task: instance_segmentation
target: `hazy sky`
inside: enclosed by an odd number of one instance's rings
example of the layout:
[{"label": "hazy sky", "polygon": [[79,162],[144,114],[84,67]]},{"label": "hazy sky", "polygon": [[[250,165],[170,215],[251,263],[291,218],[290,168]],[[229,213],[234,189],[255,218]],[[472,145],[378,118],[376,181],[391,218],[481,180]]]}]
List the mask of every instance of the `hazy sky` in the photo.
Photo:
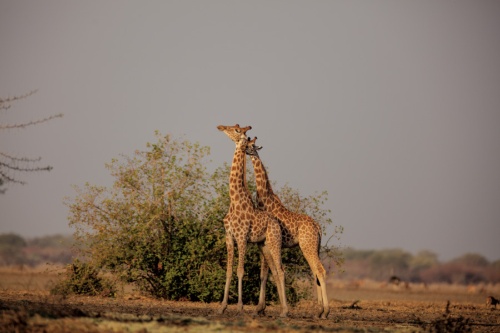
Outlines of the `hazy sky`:
[{"label": "hazy sky", "polygon": [[55,168],[49,173],[19,174],[29,185],[11,185],[0,199],[0,232],[15,232],[27,237],[70,232],[66,218],[69,210],[62,204],[63,197],[75,195],[71,185],[107,185],[112,180],[104,166],[112,158],[144,148],[156,130],[211,147],[212,168],[231,161],[235,145],[215,127],[220,124],[252,125],[249,135],[259,137],[262,160],[279,186],[287,183],[305,195],[327,190],[330,196],[324,208],[331,209],[333,222],[346,228],[340,244],[360,249],[402,248],[414,253],[424,249],[435,251],[445,261],[469,252],[481,253],[492,261],[500,258],[500,1],[78,1],[40,1],[0,0],[0,96],[7,97],[39,88],[38,93],[0,113],[0,122],[21,122],[63,112],[65,117],[29,129],[0,132],[0,150],[16,156],[43,156],[42,162]]}]

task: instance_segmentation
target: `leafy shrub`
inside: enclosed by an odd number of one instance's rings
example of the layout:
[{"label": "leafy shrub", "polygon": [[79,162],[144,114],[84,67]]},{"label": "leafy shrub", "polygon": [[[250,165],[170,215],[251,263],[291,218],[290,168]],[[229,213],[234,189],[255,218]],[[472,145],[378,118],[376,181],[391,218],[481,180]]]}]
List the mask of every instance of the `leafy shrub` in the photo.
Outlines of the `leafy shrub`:
[{"label": "leafy shrub", "polygon": [[[78,254],[87,260],[88,266],[112,272],[124,281],[134,283],[141,291],[154,296],[174,300],[182,299],[209,302],[222,300],[225,279],[227,256],[225,242],[225,232],[222,221],[229,208],[228,182],[230,167],[227,163],[210,174],[205,170],[204,161],[209,152],[209,148],[183,141],[172,140],[170,136],[162,136],[157,132],[158,141],[154,144],[148,143],[146,151],[136,151],[133,157],[124,157],[120,160],[114,159],[106,166],[115,180],[112,187],[95,186],[87,184],[82,188],[76,188],[77,194],[75,198],[66,200],[70,212],[69,217],[70,225],[74,227]],[[257,301],[260,288],[260,255],[256,245],[250,245],[245,259],[244,299],[246,303]],[[285,252],[283,261],[287,269],[287,283],[291,302],[303,296],[295,280],[310,270],[301,253],[296,249]],[[326,197],[326,193],[304,199],[291,189],[285,188],[287,194],[295,199],[294,206],[311,215],[324,225],[331,221],[320,207]],[[276,289],[270,284],[268,289],[268,300],[278,300]],[[235,301],[237,294],[235,274],[230,292],[230,301]],[[252,190],[256,187],[250,174],[247,182]]]},{"label": "leafy shrub", "polygon": [[113,283],[108,279],[99,276],[99,271],[94,267],[86,263],[76,260],[71,264],[68,265],[64,274],[66,276],[50,290],[52,294],[63,295],[74,294],[96,296],[94,295],[109,296],[114,296],[116,292],[116,289]]}]

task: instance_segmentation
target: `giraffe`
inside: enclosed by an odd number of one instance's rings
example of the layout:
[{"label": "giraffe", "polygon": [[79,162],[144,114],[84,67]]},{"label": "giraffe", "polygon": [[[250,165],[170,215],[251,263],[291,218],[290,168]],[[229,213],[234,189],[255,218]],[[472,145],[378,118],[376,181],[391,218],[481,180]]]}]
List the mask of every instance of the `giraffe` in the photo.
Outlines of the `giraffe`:
[{"label": "giraffe", "polygon": [[242,128],[237,124],[233,126],[216,126],[219,130],[224,132],[236,145],[229,180],[230,205],[229,210],[224,219],[224,225],[226,233],[226,245],[228,254],[227,261],[226,281],[223,300],[219,309],[219,314],[223,314],[227,307],[230,283],[232,277],[234,254],[234,243],[236,242],[238,249],[238,265],[237,269],[238,285],[238,311],[242,312],[243,308],[242,293],[242,280],[244,273],[244,260],[246,252],[247,243],[258,243],[261,253],[261,292],[267,278],[268,271],[270,267],[275,277],[282,310],[280,316],[287,317],[288,309],[285,292],[284,271],[281,261],[281,250],[282,246],[281,227],[277,219],[267,212],[255,208],[249,192],[246,186],[246,157],[247,139],[245,133],[251,128],[250,126]]},{"label": "giraffe", "polygon": [[326,271],[319,257],[319,250],[321,242],[321,228],[319,224],[307,215],[289,211],[282,203],[278,196],[273,191],[266,170],[259,156],[258,151],[262,148],[255,144],[257,137],[252,140],[248,140],[246,152],[251,158],[253,166],[257,190],[257,199],[259,207],[273,214],[281,223],[284,233],[289,237],[283,237],[282,247],[293,247],[298,245],[307,261],[316,280],[317,286],[318,303],[321,307],[320,311],[315,315],[319,318],[326,319],[329,313],[329,307],[326,289]]}]

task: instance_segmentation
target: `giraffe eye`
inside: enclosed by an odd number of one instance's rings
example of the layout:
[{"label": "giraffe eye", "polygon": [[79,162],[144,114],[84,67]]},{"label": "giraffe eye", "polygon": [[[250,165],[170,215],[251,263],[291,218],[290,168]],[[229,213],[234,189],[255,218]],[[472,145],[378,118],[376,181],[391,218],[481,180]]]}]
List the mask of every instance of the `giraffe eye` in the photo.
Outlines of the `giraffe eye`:
[{"label": "giraffe eye", "polygon": [[235,129],[236,134],[237,133],[240,133],[240,130],[239,129]]}]

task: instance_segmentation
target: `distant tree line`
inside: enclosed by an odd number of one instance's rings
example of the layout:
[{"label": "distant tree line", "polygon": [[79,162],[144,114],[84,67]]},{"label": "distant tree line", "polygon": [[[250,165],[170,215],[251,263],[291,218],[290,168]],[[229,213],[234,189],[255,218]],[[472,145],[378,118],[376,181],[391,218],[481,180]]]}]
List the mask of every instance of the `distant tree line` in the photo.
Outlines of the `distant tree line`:
[{"label": "distant tree line", "polygon": [[339,278],[350,279],[360,279],[367,278],[380,281],[388,281],[391,277],[395,276],[407,282],[420,283],[430,283],[437,282],[455,284],[500,283],[500,260],[491,262],[482,255],[474,253],[468,253],[446,262],[439,262],[437,254],[431,251],[425,250],[414,255],[401,249],[366,250],[344,249],[345,262],[343,267],[344,271]]},{"label": "distant tree line", "polygon": [[[500,260],[490,261],[480,254],[468,253],[446,262],[440,262],[435,252],[424,250],[414,255],[401,249],[369,250],[357,250],[349,248],[343,250],[344,262],[342,266],[343,272],[336,275],[336,278],[345,279],[362,279],[367,278],[379,281],[388,281],[392,276],[396,276],[407,282],[420,283],[432,283],[437,282],[454,284],[500,283]],[[55,235],[26,239],[16,234],[0,234],[0,266],[12,265],[17,266],[21,265],[32,266],[48,263],[68,264],[72,262],[72,255],[73,236],[67,235]],[[330,263],[326,257],[325,266],[335,267],[335,264]]]},{"label": "distant tree line", "polygon": [[26,239],[19,235],[12,233],[0,234],[0,266],[35,266],[46,263],[50,263],[67,264],[71,262],[72,258],[71,248],[73,241],[73,236],[55,235]]}]

